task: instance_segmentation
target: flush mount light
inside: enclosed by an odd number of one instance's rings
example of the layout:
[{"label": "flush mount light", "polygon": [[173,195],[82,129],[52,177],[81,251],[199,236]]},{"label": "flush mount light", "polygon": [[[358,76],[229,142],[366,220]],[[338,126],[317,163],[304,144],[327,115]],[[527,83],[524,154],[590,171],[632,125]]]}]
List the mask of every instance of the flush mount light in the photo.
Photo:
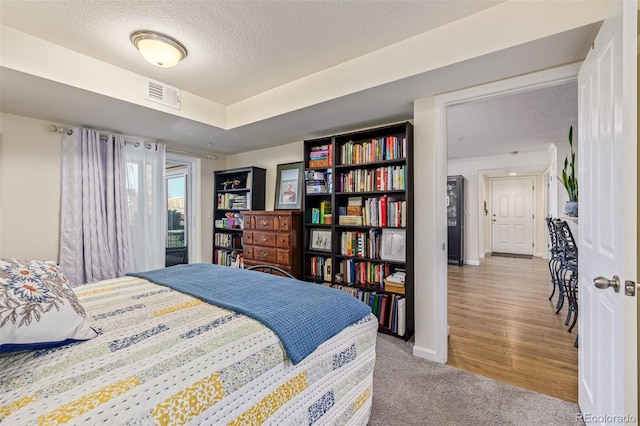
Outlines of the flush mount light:
[{"label": "flush mount light", "polygon": [[180,42],[167,35],[147,30],[142,30],[133,32],[130,37],[131,41],[140,52],[144,59],[153,65],[163,68],[169,68],[173,67],[181,60],[187,56],[187,50]]}]

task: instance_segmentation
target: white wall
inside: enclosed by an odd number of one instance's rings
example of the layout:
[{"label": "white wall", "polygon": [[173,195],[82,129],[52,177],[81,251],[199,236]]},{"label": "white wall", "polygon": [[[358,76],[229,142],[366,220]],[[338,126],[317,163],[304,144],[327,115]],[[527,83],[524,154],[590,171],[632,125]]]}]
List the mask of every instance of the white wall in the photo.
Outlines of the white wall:
[{"label": "white wall", "polygon": [[0,117],[2,128],[0,147],[0,208],[2,212],[0,219],[0,256],[44,260],[58,260],[60,193],[60,167],[61,135],[50,132],[47,127],[52,123],[3,113]]},{"label": "white wall", "polygon": [[303,142],[301,141],[280,146],[227,156],[226,168],[229,169],[252,166],[264,168],[267,170],[266,175],[265,210],[273,210],[275,198],[275,192],[277,165],[286,163],[303,161]]},{"label": "white wall", "polygon": [[[424,98],[414,102],[414,182],[418,183],[414,189],[414,236],[413,240],[415,264],[414,274],[415,310],[415,342],[413,353],[418,356],[440,362],[446,362],[446,342],[439,338],[438,327],[446,323],[446,306],[436,303],[438,290],[437,286],[445,285],[445,270],[437,268],[439,264],[446,265],[446,251],[438,249],[446,244],[446,226],[441,234],[436,225],[438,220],[446,221],[444,196],[446,183],[443,177],[441,182],[433,178],[433,170],[438,169],[438,164],[444,160],[444,153],[438,152],[436,144],[434,105],[434,98]],[[442,200],[438,200],[437,185],[441,185]],[[433,207],[440,205],[440,209]],[[445,358],[438,357],[444,354]]]},{"label": "white wall", "polygon": [[465,177],[465,245],[464,249],[465,263],[477,265],[486,252],[490,251],[490,230],[488,217],[484,213],[484,200],[490,207],[490,185],[488,177],[507,170],[516,171],[523,168],[532,169],[538,168],[541,173],[532,173],[518,174],[518,176],[533,176],[536,180],[536,234],[534,238],[534,254],[541,256],[545,246],[544,233],[540,232],[543,228],[545,214],[542,199],[542,172],[548,168],[549,159],[547,151],[532,153],[521,153],[517,155],[510,155],[451,160],[447,162],[447,175],[461,175]]}]

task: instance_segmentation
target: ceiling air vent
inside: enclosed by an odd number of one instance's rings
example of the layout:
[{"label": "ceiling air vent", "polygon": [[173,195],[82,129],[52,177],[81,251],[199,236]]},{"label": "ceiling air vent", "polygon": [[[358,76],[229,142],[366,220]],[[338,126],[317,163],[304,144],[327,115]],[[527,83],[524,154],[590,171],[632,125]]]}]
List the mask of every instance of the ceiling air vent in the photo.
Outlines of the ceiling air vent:
[{"label": "ceiling air vent", "polygon": [[147,80],[147,85],[145,91],[145,99],[177,109],[181,109],[181,93],[180,89],[152,80]]}]

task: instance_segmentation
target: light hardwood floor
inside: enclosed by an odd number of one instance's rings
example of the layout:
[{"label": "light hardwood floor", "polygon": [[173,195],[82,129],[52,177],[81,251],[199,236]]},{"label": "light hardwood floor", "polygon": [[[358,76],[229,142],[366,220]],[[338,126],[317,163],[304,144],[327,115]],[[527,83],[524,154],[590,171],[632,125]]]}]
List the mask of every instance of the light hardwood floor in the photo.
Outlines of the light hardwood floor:
[{"label": "light hardwood floor", "polygon": [[570,334],[564,324],[567,304],[559,314],[555,314],[556,293],[552,301],[547,300],[551,290],[547,260],[537,258],[529,259],[488,256],[477,266],[448,266],[448,323],[450,328],[448,362],[450,366],[572,402],[577,402],[577,349],[573,345],[578,329],[577,325]]}]

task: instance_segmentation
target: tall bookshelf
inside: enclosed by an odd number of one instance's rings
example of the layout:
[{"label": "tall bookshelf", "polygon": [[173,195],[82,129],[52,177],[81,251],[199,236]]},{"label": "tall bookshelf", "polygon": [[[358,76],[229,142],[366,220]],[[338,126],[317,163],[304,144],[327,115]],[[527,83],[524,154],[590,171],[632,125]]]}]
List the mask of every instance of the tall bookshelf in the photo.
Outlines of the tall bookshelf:
[{"label": "tall bookshelf", "polygon": [[265,191],[266,169],[255,167],[245,167],[214,172],[214,211],[213,252],[212,263],[217,264],[236,267],[243,267],[243,248],[242,241],[244,226],[244,212],[252,210],[265,210]]},{"label": "tall bookshelf", "polygon": [[[303,267],[305,280],[324,284],[346,291],[370,305],[379,322],[379,331],[409,340],[414,331],[413,194],[413,126],[406,122],[361,131],[304,141],[305,177],[305,202]],[[401,277],[404,271],[404,284],[393,283],[394,278]]]}]

